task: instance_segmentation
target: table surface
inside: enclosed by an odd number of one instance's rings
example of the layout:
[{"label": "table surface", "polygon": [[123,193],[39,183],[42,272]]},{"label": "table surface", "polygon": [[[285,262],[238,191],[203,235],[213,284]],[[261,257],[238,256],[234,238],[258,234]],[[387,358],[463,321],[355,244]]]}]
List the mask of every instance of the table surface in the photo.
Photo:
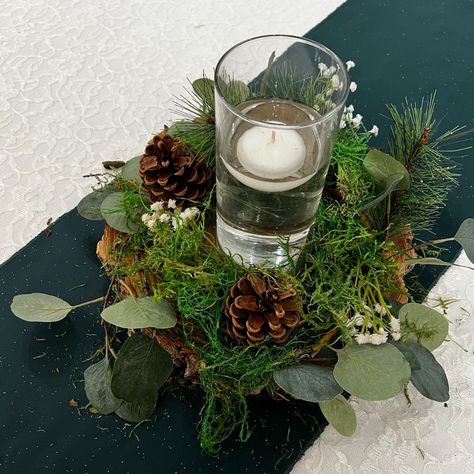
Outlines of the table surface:
[{"label": "table surface", "polygon": [[[94,170],[106,159],[127,159],[140,151],[148,136],[170,118],[173,94],[179,94],[187,77],[198,77],[203,69],[210,73],[219,56],[233,43],[253,35],[280,32],[303,35],[342,3],[338,0],[321,2],[300,1],[296,10],[293,2],[249,2],[238,0],[229,5],[216,1],[198,2],[184,1],[170,8],[168,3],[137,0],[130,2],[44,1],[7,2],[0,11],[0,41],[3,50],[0,59],[0,197],[1,207],[0,262],[18,250],[46,225],[48,217],[57,217],[74,206],[92,184],[79,176]],[[444,128],[463,123],[471,127],[474,98],[472,87],[474,56],[472,49],[474,9],[473,1],[400,1],[351,0],[308,34],[336,51],[345,60],[352,59],[358,64],[351,77],[360,85],[351,99],[369,127],[375,122],[382,130],[378,142],[382,145],[388,131],[382,116],[385,102],[400,103],[405,96],[416,100],[436,89]],[[360,426],[354,438],[343,439],[329,427],[296,466],[294,473],[424,472],[431,473],[474,472],[474,442],[471,430],[474,419],[473,366],[474,324],[465,314],[474,310],[474,278],[470,270],[451,269],[431,292],[432,302],[439,294],[459,299],[448,311],[453,324],[450,335],[466,352],[453,342],[440,348],[437,353],[452,386],[448,407],[423,399],[413,392],[411,407],[407,407],[403,396],[387,402],[367,403],[353,399]],[[473,210],[473,160],[465,160],[460,190],[452,193],[437,225],[436,235],[450,234]],[[31,344],[32,355],[36,343],[31,339],[14,344]],[[0,349],[0,367],[7,361]]]}]

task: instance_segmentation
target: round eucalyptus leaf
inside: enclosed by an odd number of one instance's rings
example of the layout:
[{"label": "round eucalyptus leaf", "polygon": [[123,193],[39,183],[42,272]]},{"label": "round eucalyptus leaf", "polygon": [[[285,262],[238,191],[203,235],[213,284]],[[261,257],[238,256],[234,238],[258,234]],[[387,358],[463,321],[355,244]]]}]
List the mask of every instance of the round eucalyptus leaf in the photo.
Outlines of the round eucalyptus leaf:
[{"label": "round eucalyptus leaf", "polygon": [[125,421],[131,423],[138,423],[145,420],[150,419],[155,409],[157,401],[157,394],[154,398],[144,399],[133,402],[129,402],[123,401],[115,412],[117,415]]},{"label": "round eucalyptus leaf", "polygon": [[13,299],[11,306],[11,310],[13,314],[19,318],[29,322],[55,322],[64,319],[73,308],[70,304],[60,298],[50,295],[41,293],[17,294]]},{"label": "round eucalyptus leaf", "polygon": [[121,173],[122,177],[129,180],[133,180],[141,182],[141,178],[139,172],[139,166],[142,155],[134,157],[125,163],[125,164],[121,169]]},{"label": "round eucalyptus leaf", "polygon": [[338,395],[335,399],[321,402],[320,407],[322,413],[329,423],[343,436],[351,436],[355,433],[357,426],[357,422],[356,415],[352,407],[346,399],[342,395]]},{"label": "round eucalyptus leaf", "polygon": [[360,345],[349,345],[338,351],[338,361],[334,369],[334,377],[337,383],[345,390],[355,396],[365,400],[383,400],[391,398],[402,391],[405,383],[410,379],[411,372],[409,364],[403,355],[391,344],[384,344],[377,346],[366,344]]},{"label": "round eucalyptus leaf", "polygon": [[192,82],[192,87],[195,92],[202,100],[205,104],[214,107],[214,82],[207,78],[200,78]]},{"label": "round eucalyptus leaf", "polygon": [[86,219],[91,220],[104,220],[100,208],[103,201],[112,191],[111,187],[106,189],[92,192],[81,199],[77,206],[77,210],[80,215]]},{"label": "round eucalyptus leaf", "polygon": [[441,314],[435,310],[424,305],[415,303],[408,303],[401,308],[399,314],[403,337],[403,342],[419,342],[432,352],[444,342],[448,335],[449,323],[447,319]]},{"label": "round eucalyptus leaf", "polygon": [[397,185],[392,190],[398,190],[407,189],[410,185],[410,176],[407,170],[403,164],[391,156],[376,149],[370,149],[365,158],[364,157],[363,165],[378,186],[385,190],[392,186],[395,180]]},{"label": "round eucalyptus leaf", "polygon": [[115,397],[111,390],[111,382],[112,370],[108,360],[105,358],[98,362],[88,367],[84,372],[84,382],[86,395],[91,404],[95,407],[100,414],[106,415],[112,413],[118,409],[122,403],[122,401]]},{"label": "round eucalyptus leaf", "polygon": [[164,384],[171,374],[173,367],[172,359],[168,353],[155,340],[140,332],[137,332],[127,339],[120,350],[114,365],[111,384],[112,393],[117,397],[128,402],[141,402],[145,403],[146,400],[156,399],[159,388]]},{"label": "round eucalyptus leaf", "polygon": [[307,364],[292,366],[278,370],[273,373],[273,377],[278,386],[295,398],[311,402],[319,402],[332,399],[342,392],[342,388],[338,385],[333,376],[332,369],[325,367]]},{"label": "round eucalyptus leaf", "polygon": [[455,239],[463,248],[467,256],[472,263],[474,263],[474,218],[469,218],[464,220],[455,235]]},{"label": "round eucalyptus leaf", "polygon": [[414,343],[408,343],[392,342],[396,348],[403,353],[409,362],[412,370],[411,381],[417,390],[424,396],[432,400],[440,402],[446,402],[449,398],[449,384],[444,370],[430,351],[420,344]]},{"label": "round eucalyptus leaf", "polygon": [[144,227],[141,223],[132,221],[126,214],[123,202],[124,193],[120,192],[115,192],[110,194],[105,198],[100,207],[101,213],[107,224],[114,229],[121,232],[133,234],[139,231]]},{"label": "round eucalyptus leaf", "polygon": [[112,305],[103,310],[101,315],[104,320],[116,326],[131,329],[138,329],[150,327],[160,329],[166,329],[176,326],[176,316],[174,308],[168,301],[164,300],[155,301],[152,297],[143,297],[139,298],[129,297],[117,303]]}]

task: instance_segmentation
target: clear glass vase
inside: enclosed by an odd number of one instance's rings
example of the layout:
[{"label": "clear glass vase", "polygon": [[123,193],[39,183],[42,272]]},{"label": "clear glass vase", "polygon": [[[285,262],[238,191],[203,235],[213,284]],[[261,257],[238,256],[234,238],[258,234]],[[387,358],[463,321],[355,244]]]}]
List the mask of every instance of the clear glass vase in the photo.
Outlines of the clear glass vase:
[{"label": "clear glass vase", "polygon": [[295,258],[304,244],[320,201],[332,149],[349,89],[348,78],[345,66],[335,54],[321,44],[302,38],[280,35],[271,35],[250,39],[234,46],[220,60],[215,70],[217,214],[217,237],[222,249],[232,254],[237,261],[246,265],[263,264],[268,267],[284,264],[288,253]]}]

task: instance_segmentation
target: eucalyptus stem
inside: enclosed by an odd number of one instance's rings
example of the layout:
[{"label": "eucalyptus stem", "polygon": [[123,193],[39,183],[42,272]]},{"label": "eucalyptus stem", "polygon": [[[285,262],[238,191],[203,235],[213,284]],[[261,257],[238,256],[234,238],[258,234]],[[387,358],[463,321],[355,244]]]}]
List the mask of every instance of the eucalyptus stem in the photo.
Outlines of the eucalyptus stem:
[{"label": "eucalyptus stem", "polygon": [[101,296],[103,297],[96,298],[96,299],[81,303],[76,305],[72,305],[71,307],[72,309],[76,309],[82,307],[92,304],[98,303],[104,301],[105,297],[106,296]]}]

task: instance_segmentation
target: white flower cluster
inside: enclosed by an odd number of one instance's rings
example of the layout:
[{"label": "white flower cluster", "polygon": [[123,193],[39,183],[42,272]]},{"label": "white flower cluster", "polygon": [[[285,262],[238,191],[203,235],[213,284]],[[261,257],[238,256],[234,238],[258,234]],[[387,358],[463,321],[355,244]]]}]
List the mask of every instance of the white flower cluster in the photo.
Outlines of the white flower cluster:
[{"label": "white flower cluster", "polygon": [[354,107],[352,104],[344,108],[343,113],[340,124],[340,128],[343,129],[350,125],[357,129],[359,128],[362,123],[363,116],[359,114],[354,115]]},{"label": "white flower cluster", "polygon": [[176,201],[170,198],[167,203],[159,200],[151,205],[151,213],[146,213],[142,215],[142,222],[151,230],[157,222],[171,224],[175,230],[181,225],[183,225],[192,220],[201,213],[197,207],[190,207],[181,212],[176,205]]},{"label": "white flower cluster", "polygon": [[389,332],[382,327],[375,329],[368,314],[371,312],[373,313],[377,313],[382,317],[386,315],[387,313],[386,309],[377,303],[372,310],[368,305],[364,307],[367,312],[366,316],[358,312],[354,316],[349,323],[352,327],[351,334],[355,339],[358,344],[368,344],[379,345],[387,342],[389,334],[395,341],[399,341],[401,337],[400,326],[400,322],[398,319],[391,317],[389,325],[390,325],[390,330]]},{"label": "white flower cluster", "polygon": [[[340,128],[343,129],[350,125],[356,129],[359,129],[362,124],[362,120],[363,116],[359,114],[354,115],[354,107],[352,104],[344,108],[343,113],[340,124]],[[372,129],[367,132],[375,137],[378,136],[379,128],[375,125],[373,125]]]}]

